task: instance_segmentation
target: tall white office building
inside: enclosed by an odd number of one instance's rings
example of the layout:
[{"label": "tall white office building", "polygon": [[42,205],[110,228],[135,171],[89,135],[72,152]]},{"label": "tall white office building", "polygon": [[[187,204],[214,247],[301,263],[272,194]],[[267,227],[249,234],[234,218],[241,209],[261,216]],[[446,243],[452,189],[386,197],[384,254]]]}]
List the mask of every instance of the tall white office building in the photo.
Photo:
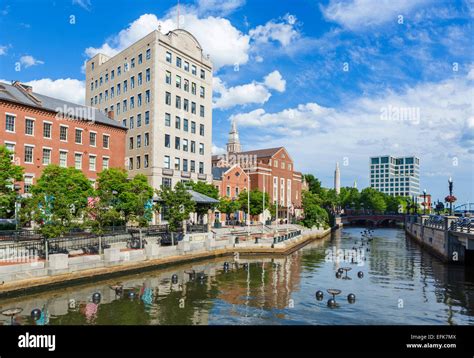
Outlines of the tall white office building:
[{"label": "tall white office building", "polygon": [[199,180],[211,182],[212,116],[212,64],[208,56],[204,56],[202,47],[193,35],[182,29],[177,29],[164,34],[159,31],[154,31],[111,58],[104,54],[98,54],[86,62],[86,103],[98,108],[105,113],[110,113],[128,128],[125,147],[126,167],[131,177],[139,173],[147,175],[150,185],[158,189],[161,185],[174,186],[178,181]]},{"label": "tall white office building", "polygon": [[370,187],[387,194],[394,196],[411,196],[420,194],[420,163],[419,158],[415,156],[397,157],[387,155],[383,156],[370,157]]}]

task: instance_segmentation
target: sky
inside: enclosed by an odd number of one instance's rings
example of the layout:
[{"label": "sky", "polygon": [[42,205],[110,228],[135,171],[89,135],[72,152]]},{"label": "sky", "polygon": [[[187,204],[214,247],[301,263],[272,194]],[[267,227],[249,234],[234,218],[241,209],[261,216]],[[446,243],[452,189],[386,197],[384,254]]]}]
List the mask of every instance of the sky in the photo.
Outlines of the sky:
[{"label": "sky", "polygon": [[[180,0],[178,25],[194,34],[213,63],[213,151],[218,154],[224,150],[232,120],[236,120],[244,150],[282,146],[286,147],[299,171],[313,174],[322,180],[324,186],[332,186],[335,163],[340,162],[342,186],[352,186],[355,180],[360,189],[368,186],[369,156],[390,154],[396,156],[416,155],[420,158],[421,174],[420,186],[441,201],[446,196],[449,176],[454,179],[454,193],[459,203],[474,202],[474,33],[473,28],[474,0],[279,0]],[[99,52],[113,55],[160,26],[163,34],[177,27],[177,1],[157,0],[0,0],[0,80],[18,80],[31,84],[34,91],[84,104],[84,61]]]}]

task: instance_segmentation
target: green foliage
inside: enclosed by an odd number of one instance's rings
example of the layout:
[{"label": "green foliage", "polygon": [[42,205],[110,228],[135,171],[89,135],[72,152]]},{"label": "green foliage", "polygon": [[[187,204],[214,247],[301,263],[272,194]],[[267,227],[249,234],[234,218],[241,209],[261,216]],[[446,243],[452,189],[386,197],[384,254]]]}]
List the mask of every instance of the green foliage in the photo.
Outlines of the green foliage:
[{"label": "green foliage", "polygon": [[360,203],[360,194],[357,188],[349,187],[342,187],[340,191],[339,198],[339,202],[342,208],[350,207],[351,208],[356,207],[354,208],[359,209]]},{"label": "green foliage", "polygon": [[232,200],[228,198],[224,197],[222,199],[221,197],[218,207],[219,211],[228,215],[229,215],[236,212],[236,211],[240,210],[241,204],[238,200]]},{"label": "green foliage", "polygon": [[[253,216],[260,215],[263,211],[263,199],[265,194],[265,209],[271,209],[268,193],[264,193],[257,189],[250,190],[250,215],[255,215]],[[248,213],[248,195],[246,190],[239,193],[238,201],[240,204],[240,208],[246,213]]]},{"label": "green foliage", "polygon": [[215,199],[218,200],[219,198],[219,192],[217,188],[213,185],[205,182],[200,181],[196,182],[191,181],[188,184],[191,189],[199,193]]},{"label": "green foliage", "polygon": [[376,212],[384,212],[387,208],[386,195],[370,187],[369,187],[362,190],[360,196],[360,201],[364,208],[367,209],[372,210]]},{"label": "green foliage", "polygon": [[74,168],[63,168],[56,165],[49,165],[44,169],[42,174],[35,185],[31,187],[31,197],[27,198],[20,214],[23,222],[32,220],[42,225],[40,229],[43,235],[47,237],[56,237],[68,231],[76,220],[81,217],[87,207],[88,197],[92,197],[94,192],[90,182],[81,171]]},{"label": "green foliage", "polygon": [[10,151],[4,146],[0,146],[0,218],[10,218],[14,217],[15,211],[15,203],[17,194],[15,191],[13,186],[14,182],[21,181],[23,177],[23,168],[14,164],[11,158],[14,153]]},{"label": "green foliage", "polygon": [[148,184],[147,176],[139,174],[132,179],[127,181],[123,188],[123,191],[119,192],[118,197],[117,209],[123,214],[126,222],[132,221],[138,224],[138,226],[147,226],[152,217],[152,212],[153,208],[152,201],[154,189]]},{"label": "green foliage", "polygon": [[178,182],[173,189],[169,187],[163,186],[157,193],[161,199],[160,208],[166,207],[169,214],[169,219],[168,219],[170,230],[175,231],[182,226],[183,222],[189,218],[189,214],[194,211],[195,205],[190,194],[188,193],[184,183]]},{"label": "green foliage", "polygon": [[311,174],[305,174],[304,177],[304,179],[308,185],[308,189],[311,193],[320,195],[322,190],[321,182],[313,175]]},{"label": "green foliage", "polygon": [[304,213],[304,217],[302,221],[303,226],[310,228],[314,226],[327,228],[329,225],[329,216],[327,211],[321,206],[323,203],[322,199],[316,194],[309,191],[303,191],[302,196],[302,202]]}]

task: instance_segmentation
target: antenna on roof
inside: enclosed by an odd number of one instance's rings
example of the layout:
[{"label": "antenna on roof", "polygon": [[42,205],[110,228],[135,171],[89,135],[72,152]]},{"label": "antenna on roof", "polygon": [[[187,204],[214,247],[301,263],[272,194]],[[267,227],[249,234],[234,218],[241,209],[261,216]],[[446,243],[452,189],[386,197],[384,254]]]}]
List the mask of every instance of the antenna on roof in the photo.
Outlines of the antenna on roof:
[{"label": "antenna on roof", "polygon": [[180,5],[179,0],[177,2],[177,29],[179,29],[179,24],[180,10],[179,12],[180,8]]}]

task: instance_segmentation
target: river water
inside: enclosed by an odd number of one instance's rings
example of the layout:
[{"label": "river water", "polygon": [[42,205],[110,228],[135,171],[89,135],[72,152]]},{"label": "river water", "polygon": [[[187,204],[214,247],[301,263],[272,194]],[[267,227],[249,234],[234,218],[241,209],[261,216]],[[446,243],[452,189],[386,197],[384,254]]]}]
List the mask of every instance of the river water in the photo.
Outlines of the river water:
[{"label": "river water", "polygon": [[[24,309],[12,322],[8,317],[0,316],[0,324],[70,325],[75,324],[176,324],[193,325],[238,324],[257,325],[261,324],[280,325],[306,324],[323,325],[421,324],[450,325],[474,325],[474,269],[445,264],[421,249],[400,228],[375,228],[372,240],[361,247],[361,228],[346,227],[321,240],[315,241],[286,257],[229,257],[194,263],[63,288],[55,288],[44,292],[17,297],[0,299],[0,310],[15,307]],[[330,297],[326,289],[338,289],[342,293],[336,296],[337,308],[328,307],[327,302]],[[351,268],[347,273],[348,279],[336,278],[335,272],[341,267]],[[354,247],[360,255],[354,264],[348,255]],[[337,250],[346,250],[346,260],[337,262]],[[118,284],[124,287],[119,295],[109,287]],[[34,309],[40,309],[42,314],[33,319],[30,313]],[[319,301],[314,297],[317,290],[323,291],[324,297]],[[346,296],[350,293],[356,294],[355,302],[349,303]],[[94,293],[101,293],[100,301],[91,299]],[[357,274],[360,270],[364,274],[361,279]],[[224,270],[226,260],[230,269]],[[175,273],[178,280],[172,280]]]}]

